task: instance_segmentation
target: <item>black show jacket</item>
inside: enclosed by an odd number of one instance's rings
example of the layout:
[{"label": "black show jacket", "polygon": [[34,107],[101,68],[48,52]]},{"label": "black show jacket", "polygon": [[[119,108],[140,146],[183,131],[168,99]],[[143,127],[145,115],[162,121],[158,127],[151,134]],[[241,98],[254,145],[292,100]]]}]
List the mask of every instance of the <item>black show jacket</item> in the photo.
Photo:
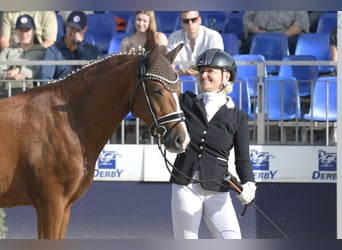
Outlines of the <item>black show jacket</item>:
[{"label": "black show jacket", "polygon": [[220,184],[219,185],[205,182],[200,183],[202,187],[207,190],[225,192],[231,190],[228,184],[224,179],[227,173],[228,161],[230,151],[234,146],[236,170],[242,184],[248,181],[255,182],[250,161],[249,148],[249,135],[248,118],[246,112],[236,108],[230,108],[226,105],[222,106],[212,119],[208,122],[204,105],[202,100],[192,93],[187,92],[180,95],[181,107],[185,115],[187,128],[190,134],[191,141],[185,152],[178,154],[175,160],[173,169],[170,181],[177,184],[184,185],[189,184],[189,177],[192,178],[196,170],[199,170],[200,176],[200,180],[209,180]]}]

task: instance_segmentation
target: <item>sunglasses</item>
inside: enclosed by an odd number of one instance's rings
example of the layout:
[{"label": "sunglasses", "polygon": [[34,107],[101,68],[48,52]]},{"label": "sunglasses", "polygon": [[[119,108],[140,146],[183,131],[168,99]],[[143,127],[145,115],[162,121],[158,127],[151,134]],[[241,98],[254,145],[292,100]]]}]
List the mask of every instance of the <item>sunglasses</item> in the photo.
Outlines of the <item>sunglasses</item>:
[{"label": "sunglasses", "polygon": [[186,19],[182,19],[182,22],[185,24],[189,24],[191,20],[192,23],[196,23],[199,17],[195,17],[195,18]]}]

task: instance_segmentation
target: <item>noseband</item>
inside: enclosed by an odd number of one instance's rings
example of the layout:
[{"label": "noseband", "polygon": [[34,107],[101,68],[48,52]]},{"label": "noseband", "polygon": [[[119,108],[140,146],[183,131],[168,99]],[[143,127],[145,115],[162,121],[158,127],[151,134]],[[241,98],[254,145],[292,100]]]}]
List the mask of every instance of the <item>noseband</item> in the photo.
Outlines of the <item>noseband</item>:
[{"label": "noseband", "polygon": [[143,87],[144,94],[148,107],[153,119],[153,122],[149,129],[151,134],[155,137],[159,135],[163,137],[168,133],[167,129],[164,125],[172,122],[176,122],[176,124],[185,120],[184,112],[180,111],[171,113],[160,117],[156,117],[156,115],[151,103],[150,97],[147,92],[146,85],[145,81],[151,79],[149,80],[154,80],[159,82],[163,84],[166,89],[171,92],[176,92],[179,86],[179,78],[177,74],[176,80],[172,81],[164,77],[159,74],[148,72],[146,70],[147,60],[151,52],[146,51],[141,58],[138,70],[139,84],[136,89],[134,97],[131,104],[131,111],[134,115],[133,107],[137,91],[140,85]]}]

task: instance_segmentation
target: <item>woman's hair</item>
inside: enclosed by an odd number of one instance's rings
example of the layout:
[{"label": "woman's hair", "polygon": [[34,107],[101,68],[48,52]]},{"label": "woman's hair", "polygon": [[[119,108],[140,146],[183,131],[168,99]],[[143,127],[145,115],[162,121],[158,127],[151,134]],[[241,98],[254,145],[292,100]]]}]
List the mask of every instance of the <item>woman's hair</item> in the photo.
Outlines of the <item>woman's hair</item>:
[{"label": "woman's hair", "polygon": [[[144,46],[145,49],[148,50],[155,46],[157,43],[157,39],[156,35],[157,31],[157,25],[154,11],[138,11],[135,13],[134,22],[135,24],[135,19],[138,14],[144,14],[148,16],[149,16],[149,26],[147,30],[147,38],[146,42]],[[135,25],[134,24],[134,34],[136,31]]]},{"label": "woman's hair", "polygon": [[[226,94],[230,94],[233,90],[233,82],[229,81],[225,81],[224,83],[223,81],[223,87],[222,85],[221,92],[222,92]],[[224,71],[223,73],[225,73]]]}]

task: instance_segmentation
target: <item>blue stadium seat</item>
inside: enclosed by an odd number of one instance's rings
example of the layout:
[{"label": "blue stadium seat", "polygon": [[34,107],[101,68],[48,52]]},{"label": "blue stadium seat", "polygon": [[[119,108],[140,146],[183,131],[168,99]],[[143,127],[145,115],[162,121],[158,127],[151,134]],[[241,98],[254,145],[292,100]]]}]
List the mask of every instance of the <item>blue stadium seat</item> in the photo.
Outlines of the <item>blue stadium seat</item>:
[{"label": "blue stadium seat", "polygon": [[[278,76],[291,76],[297,78],[299,95],[301,97],[311,96],[311,91],[313,84],[319,76],[318,65],[291,65],[281,64],[279,71]],[[311,55],[289,55],[291,56],[284,57],[282,61],[316,61],[316,57]]]},{"label": "blue stadium seat", "polygon": [[182,75],[180,76],[179,76],[181,83],[181,92],[184,93],[187,91],[198,94],[197,85],[197,77],[194,76]]},{"label": "blue stadium seat", "polygon": [[116,23],[114,18],[112,14],[104,13],[97,13],[93,14],[89,14],[87,15],[88,21],[88,32],[94,35],[96,44],[100,49],[102,53],[107,53],[111,37],[116,33]]},{"label": "blue stadium seat", "polygon": [[223,26],[222,33],[234,33],[238,36],[239,40],[244,34],[243,27],[243,12],[230,12],[232,13],[228,13],[224,22]]},{"label": "blue stadium seat", "polygon": [[65,29],[63,21],[62,16],[57,13],[56,12],[57,22],[58,27],[57,32],[57,40],[58,40],[63,37],[65,33]]},{"label": "blue stadium seat", "polygon": [[93,45],[96,45],[96,43],[94,35],[92,33],[86,32],[84,36],[84,40],[89,43]]},{"label": "blue stadium seat", "polygon": [[251,119],[253,116],[251,109],[251,103],[248,86],[248,79],[245,77],[237,77],[236,80],[233,85],[233,91],[229,95],[232,99],[235,104],[236,107],[238,107],[243,110],[248,114]]},{"label": "blue stadium seat", "polygon": [[236,55],[240,53],[239,50],[239,41],[237,35],[234,33],[221,33],[222,39],[223,39],[224,47],[224,51],[232,55]]},{"label": "blue stadium seat", "polygon": [[107,54],[110,54],[121,51],[120,50],[121,42],[123,38],[127,36],[127,34],[125,33],[115,33],[110,40],[109,46],[108,49]]},{"label": "blue stadium seat", "polygon": [[[303,115],[305,120],[324,121],[337,121],[337,77],[319,77],[315,83],[313,91],[313,95],[311,98],[311,107],[309,113]],[[328,103],[328,108],[327,106]]]},{"label": "blue stadium seat", "polygon": [[[282,58],[289,55],[288,38],[284,33],[270,32],[265,33],[259,33],[254,35],[252,41],[250,50],[250,54],[260,54],[264,56],[265,60],[282,60]],[[279,70],[279,65],[267,65],[267,73],[277,75]]]},{"label": "blue stadium seat", "polygon": [[[130,17],[135,15],[135,11],[105,11],[105,13],[110,15],[112,16],[115,21],[116,19],[116,24],[117,32],[122,33],[120,32],[125,32],[126,30],[127,23]],[[118,21],[120,22],[117,22]]]},{"label": "blue stadium seat", "polygon": [[[329,45],[330,33],[302,33],[299,37],[297,43],[296,49],[295,51],[295,55],[311,55],[315,56],[317,60],[328,61],[329,61],[331,57],[330,54],[330,49]],[[334,68],[333,66],[325,65],[319,65],[318,68],[320,74],[328,74],[334,72]]]},{"label": "blue stadium seat", "polygon": [[204,16],[207,21],[207,24],[209,28],[213,29],[221,33],[223,29],[225,20],[228,14],[232,12],[226,11],[202,11],[200,12],[203,19]]},{"label": "blue stadium seat", "polygon": [[127,22],[129,18],[133,15],[134,17],[135,11],[107,11],[106,13],[111,15],[113,16],[117,16],[123,19]]},{"label": "blue stadium seat", "polygon": [[301,114],[300,101],[299,96],[296,89],[296,79],[293,77],[288,77],[270,76],[265,78],[265,83],[264,87],[265,89],[264,102],[265,120],[274,121],[289,120],[293,120],[297,118],[301,118]]},{"label": "blue stadium seat", "polygon": [[330,33],[333,29],[337,27],[337,12],[329,12],[325,13],[322,13],[318,21],[316,33]]},{"label": "blue stadium seat", "polygon": [[[258,78],[258,74],[257,65],[255,65],[255,63],[247,65],[243,65],[238,63],[239,62],[265,62],[265,58],[261,55],[244,54],[241,54],[237,55],[233,55],[234,60],[237,62],[237,77],[246,77],[248,80],[248,86],[250,97],[256,97],[257,95],[257,88],[259,79]],[[265,66],[264,69],[264,76],[267,76],[267,70]]]},{"label": "blue stadium seat", "polygon": [[166,34],[169,34],[173,32],[175,27],[176,20],[179,19],[180,12],[178,11],[155,11],[155,15],[157,20],[158,20],[157,27],[158,31],[160,31]]}]

